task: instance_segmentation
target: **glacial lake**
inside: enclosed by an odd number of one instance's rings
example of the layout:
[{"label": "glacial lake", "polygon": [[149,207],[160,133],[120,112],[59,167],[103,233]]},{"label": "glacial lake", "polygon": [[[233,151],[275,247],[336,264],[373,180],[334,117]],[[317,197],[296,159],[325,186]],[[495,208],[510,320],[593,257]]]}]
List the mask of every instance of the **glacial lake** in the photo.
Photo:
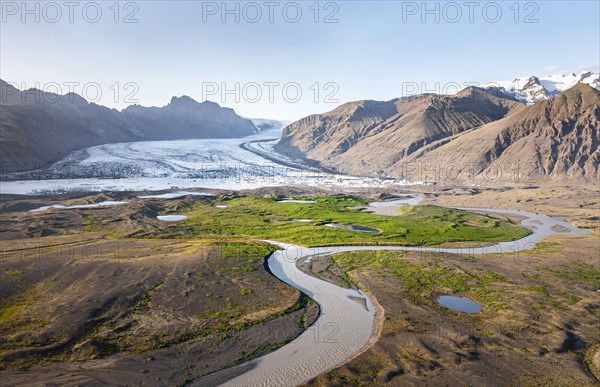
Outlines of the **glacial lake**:
[{"label": "glacial lake", "polygon": [[162,216],[157,216],[157,219],[164,221],[180,221],[188,217],[185,215],[164,215]]},{"label": "glacial lake", "polygon": [[405,205],[418,205],[422,199],[419,195],[407,195],[403,197],[403,198],[391,201],[373,202],[368,203],[370,207],[379,208],[391,207],[395,207]]},{"label": "glacial lake", "polygon": [[381,231],[380,230],[364,226],[352,224],[348,225],[346,224],[332,223],[328,223],[324,226],[331,227],[350,231],[368,233],[378,233]]},{"label": "glacial lake", "polygon": [[440,296],[437,300],[441,305],[452,310],[458,311],[471,314],[478,313],[481,309],[480,305],[473,301],[468,299],[454,296],[450,296],[444,295],[445,296]]}]

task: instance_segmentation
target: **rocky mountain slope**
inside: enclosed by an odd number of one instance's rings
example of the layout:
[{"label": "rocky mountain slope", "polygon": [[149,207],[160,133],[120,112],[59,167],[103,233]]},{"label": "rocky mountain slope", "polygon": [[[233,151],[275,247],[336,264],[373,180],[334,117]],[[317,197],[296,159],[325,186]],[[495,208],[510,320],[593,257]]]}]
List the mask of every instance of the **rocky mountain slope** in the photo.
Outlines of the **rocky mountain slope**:
[{"label": "rocky mountain slope", "polygon": [[[328,113],[307,117],[288,126],[276,150],[295,157],[304,157],[325,167],[362,175],[404,178],[413,181],[425,180],[450,183],[471,181],[501,175],[500,181],[514,181],[524,173],[551,178],[571,177],[585,179],[597,179],[600,160],[600,92],[587,84],[578,84],[563,93],[533,105],[526,106],[512,99],[494,96],[492,92],[476,88],[469,88],[454,96],[440,96],[428,95],[385,102],[363,101],[345,104]],[[451,169],[451,173],[439,173]]]},{"label": "rocky mountain slope", "polygon": [[584,84],[578,84],[570,89],[552,98],[519,110],[502,119],[485,125],[471,132],[467,133],[418,156],[406,159],[407,163],[416,162],[422,165],[456,165],[464,178],[509,180],[529,178],[579,178],[594,181],[599,177],[598,169],[600,164],[600,91]]},{"label": "rocky mountain slope", "polygon": [[522,104],[511,98],[499,97],[485,90],[471,87],[451,96],[428,94],[382,102],[374,101],[360,101],[347,103],[328,113],[309,116],[293,123],[284,129],[282,138],[275,149],[281,153],[294,157],[307,159],[328,168],[351,174],[389,175],[389,168],[428,144],[457,135],[465,131],[502,118],[515,109],[522,108]]},{"label": "rocky mountain slope", "polygon": [[207,101],[200,103],[187,96],[172,98],[169,104],[163,107],[145,107],[138,105],[130,106],[123,110],[122,114],[141,123],[145,128],[146,135],[153,139],[216,138],[224,138],[239,137],[252,134],[257,130],[251,120],[240,117],[231,108],[224,108],[213,102]]},{"label": "rocky mountain slope", "polygon": [[252,134],[257,130],[251,121],[238,116],[233,110],[224,108],[212,102],[199,103],[186,96],[179,98],[174,97],[168,105],[162,108],[133,106],[121,111],[90,103],[77,94],[58,95],[33,89],[21,91],[0,79],[0,139],[2,146],[0,151],[3,167],[1,173],[3,175],[19,170],[30,170],[37,169],[62,158],[72,151],[86,147],[108,143],[150,140],[164,140],[188,138],[200,138],[237,137]]}]

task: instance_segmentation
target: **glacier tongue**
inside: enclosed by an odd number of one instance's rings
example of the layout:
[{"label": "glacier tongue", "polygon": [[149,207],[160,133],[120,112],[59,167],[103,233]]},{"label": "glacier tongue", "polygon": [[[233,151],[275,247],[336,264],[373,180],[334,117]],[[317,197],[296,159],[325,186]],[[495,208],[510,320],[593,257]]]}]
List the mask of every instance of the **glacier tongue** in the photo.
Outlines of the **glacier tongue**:
[{"label": "glacier tongue", "polygon": [[248,137],[233,139],[218,139],[151,141],[100,145],[73,152],[64,159],[41,170],[20,173],[11,181],[3,181],[0,187],[1,194],[37,194],[67,192],[122,191],[153,191],[169,189],[207,188],[212,189],[250,189],[263,187],[297,185],[330,188],[359,187],[381,187],[408,183],[403,180],[357,177],[330,173],[304,165],[274,152],[273,146],[281,132],[281,127],[273,127]]}]

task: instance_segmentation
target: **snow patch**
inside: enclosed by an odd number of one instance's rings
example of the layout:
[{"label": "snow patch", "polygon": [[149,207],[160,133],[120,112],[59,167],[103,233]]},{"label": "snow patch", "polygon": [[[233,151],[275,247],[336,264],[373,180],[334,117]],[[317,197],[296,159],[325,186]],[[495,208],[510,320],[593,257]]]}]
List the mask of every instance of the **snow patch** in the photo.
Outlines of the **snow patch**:
[{"label": "snow patch", "polygon": [[581,72],[578,76],[574,73],[570,74],[557,74],[544,77],[528,76],[519,77],[512,81],[497,81],[484,86],[486,89],[493,89],[499,87],[502,92],[519,100],[527,104],[531,104],[548,99],[561,93],[579,83],[587,84],[600,91],[600,74],[591,72]]}]

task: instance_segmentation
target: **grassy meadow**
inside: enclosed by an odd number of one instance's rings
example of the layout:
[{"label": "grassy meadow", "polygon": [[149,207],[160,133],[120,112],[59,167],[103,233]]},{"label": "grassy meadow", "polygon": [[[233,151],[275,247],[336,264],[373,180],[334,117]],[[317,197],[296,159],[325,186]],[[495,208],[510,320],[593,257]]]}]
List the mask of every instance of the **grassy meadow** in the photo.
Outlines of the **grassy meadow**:
[{"label": "grassy meadow", "polygon": [[[197,203],[185,212],[189,218],[154,235],[145,235],[155,237],[173,237],[221,239],[234,238],[268,239],[308,246],[338,245],[345,244],[389,244],[422,246],[464,241],[492,242],[518,239],[528,234],[528,230],[516,224],[487,216],[464,211],[434,206],[402,206],[400,216],[387,216],[372,214],[356,208],[367,204],[366,200],[355,197],[307,197],[302,200],[314,200],[314,203],[299,203],[281,202],[274,198],[266,198],[254,196],[226,197],[210,203]],[[380,230],[378,233],[364,233],[327,227],[327,223],[351,224],[364,226]],[[312,222],[302,222],[298,219],[310,219]],[[216,205],[227,206],[226,208],[215,207]]]}]

